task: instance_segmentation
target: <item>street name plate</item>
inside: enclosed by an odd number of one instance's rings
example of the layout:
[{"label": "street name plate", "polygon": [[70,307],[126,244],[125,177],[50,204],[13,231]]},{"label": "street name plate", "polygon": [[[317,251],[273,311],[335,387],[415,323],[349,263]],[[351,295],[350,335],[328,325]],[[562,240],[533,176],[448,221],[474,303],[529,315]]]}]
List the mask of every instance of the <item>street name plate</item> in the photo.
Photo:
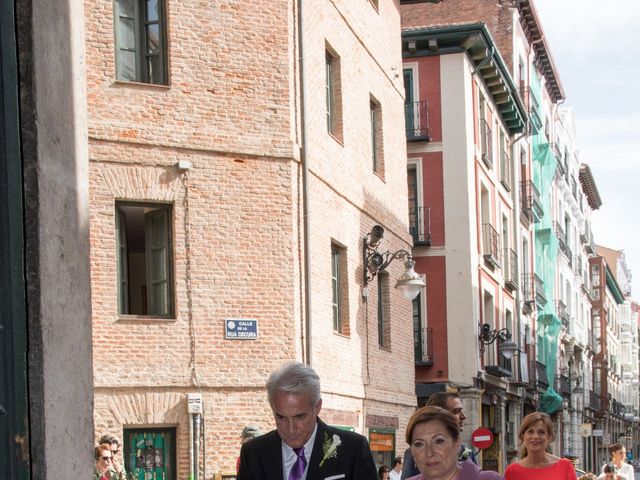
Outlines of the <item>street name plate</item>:
[{"label": "street name plate", "polygon": [[258,329],[257,320],[253,319],[225,319],[225,339],[248,340],[258,339]]}]

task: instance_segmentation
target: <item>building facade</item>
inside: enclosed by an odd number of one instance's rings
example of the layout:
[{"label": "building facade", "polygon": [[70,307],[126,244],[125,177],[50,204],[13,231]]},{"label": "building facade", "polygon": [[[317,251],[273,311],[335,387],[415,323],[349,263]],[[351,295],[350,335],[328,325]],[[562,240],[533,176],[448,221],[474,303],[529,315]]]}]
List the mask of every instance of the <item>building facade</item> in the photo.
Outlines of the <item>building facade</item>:
[{"label": "building facade", "polygon": [[267,432],[274,425],[263,386],[270,371],[289,360],[309,362],[321,375],[324,401],[321,416],[326,422],[363,433],[369,438],[377,463],[388,463],[404,446],[402,431],[415,406],[410,304],[392,288],[404,267],[398,260],[366,285],[362,241],[377,223],[386,229],[378,248],[392,252],[411,248],[406,202],[396,201],[407,196],[405,138],[401,127],[404,116],[401,57],[387,45],[400,45],[400,17],[395,2],[263,1],[219,2],[204,6],[170,2],[134,2],[93,0],[86,3],[86,30],[91,216],[91,272],[96,436],[108,431],[123,436],[126,468],[142,479],[146,470],[174,478],[233,475],[243,426],[255,423]]}]

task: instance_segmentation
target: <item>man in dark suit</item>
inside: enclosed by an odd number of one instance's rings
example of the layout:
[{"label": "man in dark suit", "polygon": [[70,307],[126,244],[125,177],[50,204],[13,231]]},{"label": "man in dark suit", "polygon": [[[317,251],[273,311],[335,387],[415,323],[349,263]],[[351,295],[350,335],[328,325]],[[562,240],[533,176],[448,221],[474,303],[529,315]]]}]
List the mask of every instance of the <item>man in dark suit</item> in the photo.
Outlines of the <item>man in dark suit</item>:
[{"label": "man in dark suit", "polygon": [[330,427],[318,418],[322,403],[319,377],[312,368],[301,363],[289,363],[271,374],[266,385],[270,404],[274,415],[276,430],[256,438],[242,445],[237,480],[377,480],[377,471],[366,439],[361,435]]}]

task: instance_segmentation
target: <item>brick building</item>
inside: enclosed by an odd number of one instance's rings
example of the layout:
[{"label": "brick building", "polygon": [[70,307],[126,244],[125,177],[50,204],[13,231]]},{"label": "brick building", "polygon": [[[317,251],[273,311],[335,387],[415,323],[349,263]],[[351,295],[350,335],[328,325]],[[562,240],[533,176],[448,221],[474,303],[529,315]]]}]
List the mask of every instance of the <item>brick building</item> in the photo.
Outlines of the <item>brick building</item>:
[{"label": "brick building", "polygon": [[[396,251],[410,248],[406,201],[406,156],[400,50],[400,21],[397,4],[389,0],[366,2],[315,0],[303,3],[290,0],[199,3],[89,0],[86,4],[86,41],[90,184],[91,273],[96,436],[108,431],[123,436],[126,467],[140,478],[144,469],[178,479],[196,470],[206,478],[234,470],[241,429],[250,422],[270,431],[273,424],[263,385],[270,371],[289,359],[309,362],[322,377],[324,420],[369,436],[377,463],[387,462],[404,448],[403,428],[415,405],[410,304],[394,290],[392,282],[404,271],[401,262],[394,262],[364,291],[363,239],[375,223],[386,227],[380,250]],[[240,319],[258,327],[255,340],[227,338]],[[201,416],[188,413],[187,394],[200,394],[203,402]]]}]

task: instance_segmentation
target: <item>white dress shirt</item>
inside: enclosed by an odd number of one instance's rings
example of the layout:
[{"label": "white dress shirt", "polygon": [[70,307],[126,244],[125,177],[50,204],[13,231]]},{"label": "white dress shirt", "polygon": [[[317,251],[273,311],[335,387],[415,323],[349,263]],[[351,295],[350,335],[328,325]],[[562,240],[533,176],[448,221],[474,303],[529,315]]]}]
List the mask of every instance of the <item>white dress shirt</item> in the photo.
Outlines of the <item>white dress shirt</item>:
[{"label": "white dress shirt", "polygon": [[[296,462],[298,457],[291,447],[287,445],[284,441],[281,441],[282,451],[284,479],[288,479],[291,470]],[[303,475],[302,480],[306,480],[308,468],[309,468],[310,458],[313,450],[317,429],[317,422],[314,430],[309,439],[304,446],[304,453],[307,464]]]}]

